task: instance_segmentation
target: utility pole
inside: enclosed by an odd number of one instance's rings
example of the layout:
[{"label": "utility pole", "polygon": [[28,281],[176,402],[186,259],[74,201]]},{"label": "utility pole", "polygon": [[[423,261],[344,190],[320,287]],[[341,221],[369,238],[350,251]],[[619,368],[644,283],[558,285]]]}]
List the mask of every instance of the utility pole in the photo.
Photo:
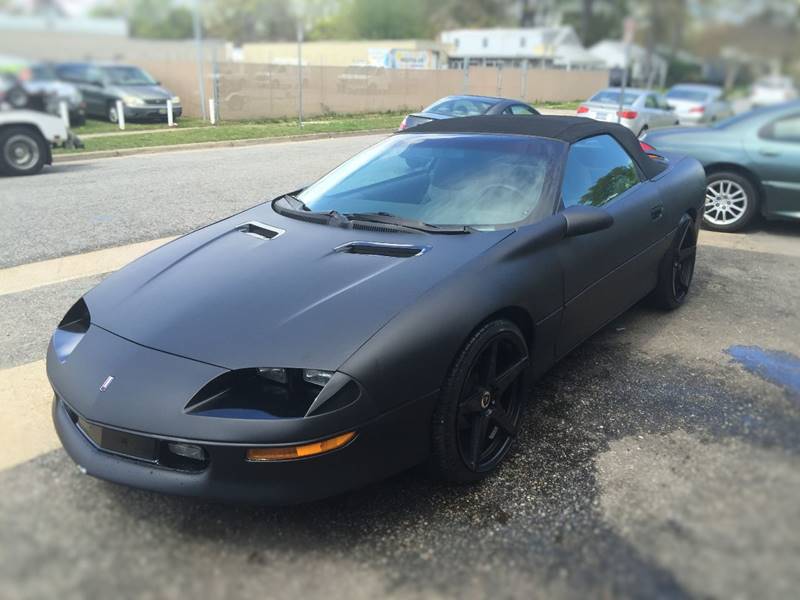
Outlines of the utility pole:
[{"label": "utility pole", "polygon": [[304,32],[302,17],[298,16],[297,27],[297,37],[298,87],[298,110],[299,126],[303,128],[303,76],[302,53],[302,48]]},{"label": "utility pole", "polygon": [[206,98],[204,77],[203,68],[204,57],[202,35],[202,28],[200,10],[200,6],[201,0],[194,0],[193,13],[193,25],[197,54],[197,71],[201,111],[203,120],[207,119],[206,104]]}]

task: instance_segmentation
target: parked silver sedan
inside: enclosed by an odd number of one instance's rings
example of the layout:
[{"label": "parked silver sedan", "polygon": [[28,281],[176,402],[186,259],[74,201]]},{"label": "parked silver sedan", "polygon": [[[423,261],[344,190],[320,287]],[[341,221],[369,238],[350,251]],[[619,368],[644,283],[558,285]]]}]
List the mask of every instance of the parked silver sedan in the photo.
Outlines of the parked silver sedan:
[{"label": "parked silver sedan", "polygon": [[620,104],[621,89],[617,87],[611,87],[597,93],[579,107],[576,112],[580,116],[591,118],[599,121],[618,122],[632,131],[638,136],[649,130],[680,124],[678,118],[663,96],[655,92],[647,90],[634,88],[626,88],[624,93],[621,111]]},{"label": "parked silver sedan", "polygon": [[723,97],[723,91],[720,87],[704,84],[678,84],[667,90],[666,97],[667,101],[674,110],[679,120],[681,125],[697,125],[715,122],[733,115],[733,110],[731,106]]}]

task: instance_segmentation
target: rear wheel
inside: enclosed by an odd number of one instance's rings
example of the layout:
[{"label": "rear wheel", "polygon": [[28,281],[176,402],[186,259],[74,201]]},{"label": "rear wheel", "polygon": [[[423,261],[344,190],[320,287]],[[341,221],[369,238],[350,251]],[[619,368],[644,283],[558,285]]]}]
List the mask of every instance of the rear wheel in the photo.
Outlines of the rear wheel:
[{"label": "rear wheel", "polygon": [[432,447],[432,466],[439,476],[452,482],[470,482],[480,480],[495,469],[505,457],[516,435],[526,393],[526,375],[529,364],[528,348],[522,333],[516,325],[507,320],[500,319],[486,323],[471,337],[457,358],[443,387],[434,416]]},{"label": "rear wheel", "polygon": [[708,176],[706,191],[703,222],[706,227],[713,230],[728,232],[738,231],[746,227],[758,213],[758,198],[755,188],[748,179],[734,172],[717,172]]},{"label": "rear wheel", "polygon": [[650,297],[651,302],[658,307],[669,310],[674,309],[683,304],[689,292],[693,277],[696,258],[696,246],[697,238],[693,219],[688,215],[684,215],[678,227],[672,247],[667,251],[660,264],[657,285]]},{"label": "rear wheel", "polygon": [[32,175],[39,173],[43,167],[47,154],[47,148],[46,141],[38,131],[25,127],[10,127],[0,131],[0,170],[3,174],[15,176]]}]

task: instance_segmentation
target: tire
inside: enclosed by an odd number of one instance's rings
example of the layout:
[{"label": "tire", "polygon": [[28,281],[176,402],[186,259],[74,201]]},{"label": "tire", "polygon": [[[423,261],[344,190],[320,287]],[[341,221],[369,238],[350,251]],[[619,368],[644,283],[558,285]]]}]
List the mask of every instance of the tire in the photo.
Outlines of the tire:
[{"label": "tire", "polygon": [[38,131],[27,127],[8,127],[0,131],[0,173],[11,176],[18,176],[35,175],[41,171],[48,155],[48,149],[46,141]]},{"label": "tire", "polygon": [[662,259],[659,268],[657,285],[649,297],[650,303],[659,308],[667,310],[672,310],[682,305],[689,293],[693,277],[696,260],[697,234],[694,224],[694,220],[687,214],[682,217],[671,246]]},{"label": "tire", "polygon": [[116,124],[119,122],[119,116],[117,111],[117,107],[115,102],[113,102],[108,104],[106,111],[106,117],[109,122]]},{"label": "tire", "polygon": [[703,224],[708,229],[724,232],[733,232],[742,230],[750,224],[758,213],[759,199],[755,186],[745,177],[735,172],[721,171],[710,174],[707,178],[706,196],[704,209]]},{"label": "tire", "polygon": [[436,476],[447,481],[465,483],[478,481],[494,471],[506,456],[515,438],[527,392],[529,356],[524,336],[515,324],[505,319],[489,321],[474,332],[458,355],[445,381],[433,416],[431,466]]}]

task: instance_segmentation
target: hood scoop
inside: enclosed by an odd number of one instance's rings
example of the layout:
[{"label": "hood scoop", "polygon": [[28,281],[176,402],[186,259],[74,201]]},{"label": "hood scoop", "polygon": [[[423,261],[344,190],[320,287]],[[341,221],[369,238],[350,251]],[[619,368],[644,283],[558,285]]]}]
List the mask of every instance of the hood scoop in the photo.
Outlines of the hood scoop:
[{"label": "hood scoop", "polygon": [[236,227],[236,230],[255,237],[268,240],[273,239],[285,233],[285,230],[267,225],[256,221],[250,221]]},{"label": "hood scoop", "polygon": [[399,244],[382,242],[360,241],[351,241],[336,247],[333,251],[343,253],[382,256],[398,258],[409,258],[423,254],[429,250],[431,246],[425,246],[406,244]]}]

